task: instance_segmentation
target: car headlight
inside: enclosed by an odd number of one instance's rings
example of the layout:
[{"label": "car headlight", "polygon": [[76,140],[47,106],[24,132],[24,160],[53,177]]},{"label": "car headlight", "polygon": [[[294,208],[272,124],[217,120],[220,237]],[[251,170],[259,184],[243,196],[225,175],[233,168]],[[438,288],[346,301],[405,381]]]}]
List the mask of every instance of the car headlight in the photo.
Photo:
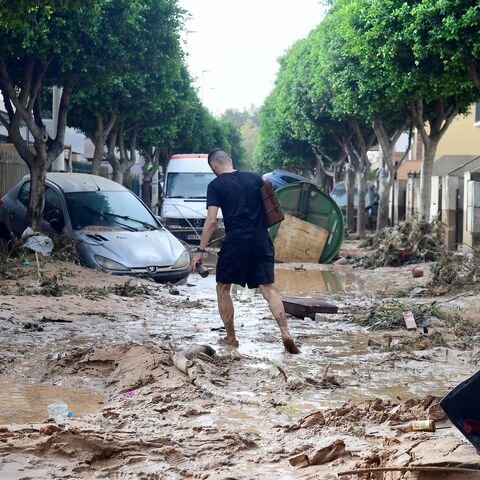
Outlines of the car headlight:
[{"label": "car headlight", "polygon": [[102,267],[108,270],[123,271],[127,271],[130,269],[120,263],[100,255],[94,255],[94,257],[97,263]]},{"label": "car headlight", "polygon": [[185,267],[189,264],[190,260],[189,254],[185,249],[180,256],[174,264],[173,264],[172,268],[175,269]]}]

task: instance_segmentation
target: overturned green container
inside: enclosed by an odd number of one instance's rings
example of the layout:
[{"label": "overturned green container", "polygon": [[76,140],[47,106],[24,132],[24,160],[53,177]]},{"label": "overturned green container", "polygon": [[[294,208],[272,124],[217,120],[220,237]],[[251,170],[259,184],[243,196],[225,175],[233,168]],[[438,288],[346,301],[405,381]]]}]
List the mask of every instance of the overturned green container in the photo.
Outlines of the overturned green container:
[{"label": "overturned green container", "polygon": [[[334,200],[322,190],[314,184],[306,182],[299,182],[290,184],[280,188],[276,192],[279,201],[284,212],[325,229],[330,233],[325,247],[320,258],[319,263],[329,263],[335,258],[339,251],[344,239],[344,220],[342,212]],[[280,224],[273,226],[270,230],[270,234],[273,240],[278,231]]]}]

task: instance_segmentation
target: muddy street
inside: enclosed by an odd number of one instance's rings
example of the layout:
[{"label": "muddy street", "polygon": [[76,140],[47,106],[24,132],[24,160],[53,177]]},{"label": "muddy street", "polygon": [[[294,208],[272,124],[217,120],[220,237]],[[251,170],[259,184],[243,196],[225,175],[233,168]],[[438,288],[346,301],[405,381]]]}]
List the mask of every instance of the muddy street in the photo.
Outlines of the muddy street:
[{"label": "muddy street", "polygon": [[[149,479],[328,479],[357,468],[373,468],[382,465],[457,468],[479,465],[475,450],[447,420],[437,401],[448,391],[477,371],[480,357],[474,319],[480,296],[406,296],[404,292],[421,292],[430,279],[429,265],[420,264],[426,275],[414,279],[411,266],[370,270],[344,265],[283,264],[276,267],[277,286],[282,295],[307,296],[337,304],[338,314],[317,314],[316,319],[288,317],[290,327],[301,348],[301,356],[285,355],[275,321],[259,293],[235,287],[234,298],[239,349],[229,349],[222,345],[223,329],[217,310],[214,278],[191,274],[186,285],[176,287],[110,276],[67,263],[50,260],[42,264],[44,278],[55,279],[57,290],[39,291],[35,265],[12,264],[11,274],[3,279],[0,294],[1,355],[0,360],[0,479],[112,479],[116,478]],[[429,332],[407,331],[403,325],[385,323],[390,311],[426,311]],[[415,420],[433,419],[443,428],[433,432],[400,432],[392,427]],[[57,423],[48,417],[47,406],[56,401],[66,402],[74,417]],[[421,470],[403,473],[403,478],[440,478]],[[400,472],[391,472],[389,477],[360,477],[353,473],[342,478],[400,478]],[[448,478],[468,478],[469,472],[452,472]],[[198,345],[208,345],[214,350],[198,351]],[[178,357],[186,359],[179,368]]]}]

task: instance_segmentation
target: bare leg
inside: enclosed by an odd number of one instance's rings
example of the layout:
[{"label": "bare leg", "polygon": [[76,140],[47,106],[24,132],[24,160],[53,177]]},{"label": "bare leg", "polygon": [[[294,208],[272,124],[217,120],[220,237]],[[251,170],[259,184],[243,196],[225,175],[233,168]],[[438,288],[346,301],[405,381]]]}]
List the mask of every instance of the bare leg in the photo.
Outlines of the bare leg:
[{"label": "bare leg", "polygon": [[260,291],[268,303],[271,311],[275,318],[280,329],[283,344],[288,352],[292,354],[297,354],[301,352],[296,345],[293,338],[290,333],[288,327],[284,307],[281,298],[274,288],[273,284],[269,284],[265,285],[260,285]]},{"label": "bare leg", "polygon": [[217,283],[217,288],[216,286],[219,313],[225,327],[227,335],[226,338],[226,343],[233,346],[238,347],[238,342],[236,338],[234,324],[234,308],[230,292],[231,288],[231,284],[227,284]]}]

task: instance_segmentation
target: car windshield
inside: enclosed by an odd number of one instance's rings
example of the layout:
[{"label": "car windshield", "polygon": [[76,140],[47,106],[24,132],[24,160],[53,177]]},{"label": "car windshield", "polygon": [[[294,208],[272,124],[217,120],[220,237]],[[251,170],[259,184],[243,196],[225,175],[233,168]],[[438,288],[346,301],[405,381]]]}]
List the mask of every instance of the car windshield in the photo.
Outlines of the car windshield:
[{"label": "car windshield", "polygon": [[166,198],[187,198],[206,199],[208,184],[215,178],[215,174],[208,172],[200,173],[178,172],[173,172],[168,174],[167,179],[167,183]]},{"label": "car windshield", "polygon": [[[337,184],[333,190],[330,195],[334,200],[340,208],[346,207],[347,196],[346,195],[346,188],[344,184]],[[367,187],[365,200],[366,204],[366,207],[370,206],[372,202],[371,201],[370,193]],[[354,207],[358,206],[358,189],[355,185],[354,194]]]},{"label": "car windshield", "polygon": [[151,230],[158,229],[160,226],[157,220],[131,192],[125,191],[106,192],[98,191],[96,192],[78,192],[66,194],[73,230],[79,230],[89,227],[96,227],[119,228],[132,231],[143,230]]}]

